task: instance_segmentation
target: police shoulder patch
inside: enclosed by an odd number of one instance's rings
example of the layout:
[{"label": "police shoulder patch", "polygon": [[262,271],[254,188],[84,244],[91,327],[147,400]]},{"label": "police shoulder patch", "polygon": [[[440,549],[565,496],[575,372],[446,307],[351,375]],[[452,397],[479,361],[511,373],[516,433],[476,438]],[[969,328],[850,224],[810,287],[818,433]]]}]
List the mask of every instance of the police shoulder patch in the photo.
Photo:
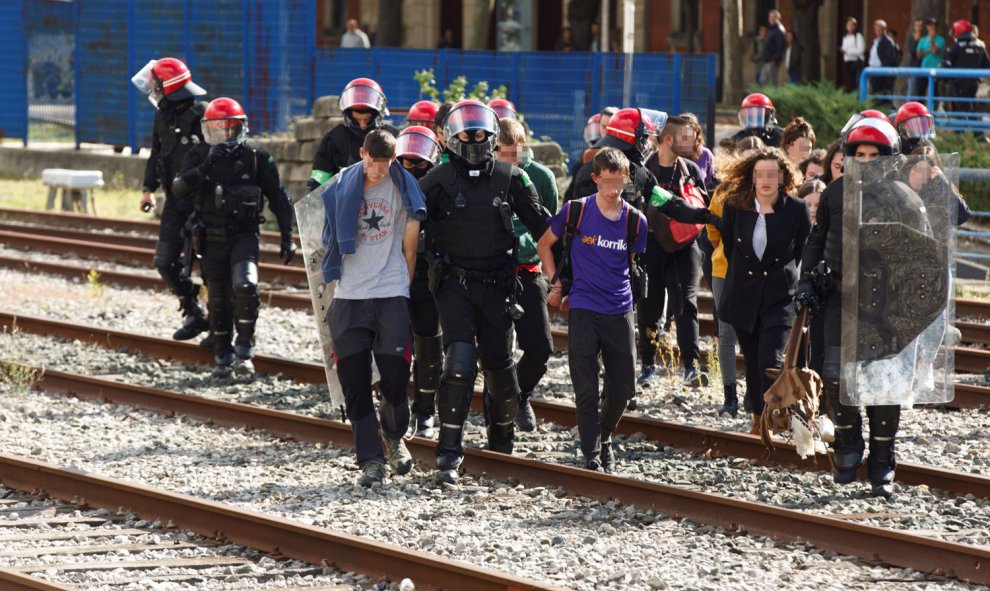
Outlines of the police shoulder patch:
[{"label": "police shoulder patch", "polygon": [[658,186],[654,186],[649,200],[649,205],[660,208],[672,199],[672,194]]},{"label": "police shoulder patch", "polygon": [[522,181],[524,187],[529,187],[533,185],[533,184],[528,174],[524,171],[520,169],[520,177]]}]

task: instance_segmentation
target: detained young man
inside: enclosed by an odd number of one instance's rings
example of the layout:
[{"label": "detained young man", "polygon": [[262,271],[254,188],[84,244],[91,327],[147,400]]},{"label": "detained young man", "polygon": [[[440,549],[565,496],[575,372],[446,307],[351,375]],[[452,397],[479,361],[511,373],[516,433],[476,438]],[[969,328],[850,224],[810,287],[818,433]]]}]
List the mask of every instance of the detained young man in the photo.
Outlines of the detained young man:
[{"label": "detained young man", "polygon": [[[345,399],[345,411],[352,425],[358,464],[362,472],[357,484],[368,486],[383,482],[386,475],[386,458],[394,475],[404,475],[412,469],[412,459],[403,441],[410,415],[407,388],[410,372],[412,338],[408,303],[410,284],[414,271],[420,222],[425,216],[425,200],[416,179],[395,161],[395,138],[384,130],[369,132],[360,151],[362,160],[342,170],[322,195],[327,215],[323,240],[328,252],[322,264],[326,282],[337,280],[332,302],[327,313],[338,377]],[[372,354],[381,378],[381,441],[372,390]]]},{"label": "detained young man", "polygon": [[[623,187],[628,182],[629,162],[622,152],[613,148],[603,148],[594,156],[592,177],[598,188],[598,193],[582,199],[582,214],[570,247],[572,283],[566,302],[562,302],[561,284],[559,279],[552,283],[547,300],[548,305],[569,308],[569,333],[568,354],[570,374],[575,390],[577,419],[581,449],[589,470],[612,472],[615,465],[611,436],[635,390],[635,350],[629,262],[632,254],[645,252],[648,232],[646,218],[621,198]],[[538,249],[544,274],[552,279],[556,274],[556,266],[551,251],[552,246],[565,234],[569,207],[565,207],[551,219],[550,226],[538,242]],[[638,216],[636,240],[630,249],[627,244],[627,220],[630,215]],[[604,362],[606,391],[599,395],[599,354]]]}]

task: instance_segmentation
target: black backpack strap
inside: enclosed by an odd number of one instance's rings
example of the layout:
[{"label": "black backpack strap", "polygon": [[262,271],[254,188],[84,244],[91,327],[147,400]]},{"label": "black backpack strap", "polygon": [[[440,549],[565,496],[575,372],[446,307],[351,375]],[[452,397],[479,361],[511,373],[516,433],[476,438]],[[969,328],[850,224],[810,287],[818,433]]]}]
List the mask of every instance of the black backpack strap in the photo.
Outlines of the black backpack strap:
[{"label": "black backpack strap", "polygon": [[633,246],[638,239],[640,223],[640,219],[642,215],[636,208],[629,206],[627,214],[627,230],[626,234],[627,250],[629,254],[633,254]]},{"label": "black backpack strap", "polygon": [[584,199],[577,199],[566,202],[567,210],[565,218],[565,225],[561,260],[550,282],[552,284],[558,280],[565,271],[565,267],[569,267],[570,263],[570,251],[573,237],[577,234],[583,214],[584,206]]}]

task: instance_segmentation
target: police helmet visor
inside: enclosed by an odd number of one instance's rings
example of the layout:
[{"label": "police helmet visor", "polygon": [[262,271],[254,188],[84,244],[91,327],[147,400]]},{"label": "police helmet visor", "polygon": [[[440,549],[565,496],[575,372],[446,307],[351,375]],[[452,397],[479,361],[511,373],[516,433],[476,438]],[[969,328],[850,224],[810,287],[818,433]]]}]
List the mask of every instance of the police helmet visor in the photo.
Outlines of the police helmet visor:
[{"label": "police helmet visor", "polygon": [[759,105],[754,107],[747,107],[740,109],[738,116],[740,126],[746,129],[764,129],[767,125],[767,108]]},{"label": "police helmet visor", "polygon": [[489,107],[497,114],[499,118],[507,118],[514,119],[518,117],[516,111],[507,105],[495,105]]},{"label": "police helmet visor", "polygon": [[141,93],[146,95],[151,103],[157,107],[164,95],[161,83],[154,76],[153,69],[158,60],[151,60],[130,79],[132,83]]},{"label": "police helmet visor", "polygon": [[592,145],[602,137],[601,132],[601,127],[598,119],[591,119],[586,125],[583,132],[583,138],[586,144]]},{"label": "police helmet visor", "polygon": [[498,117],[494,111],[488,107],[480,105],[466,105],[454,109],[449,113],[444,125],[444,133],[446,137],[450,138],[462,132],[468,131],[481,130],[491,134],[497,134],[498,126]]},{"label": "police helmet visor", "polygon": [[203,120],[202,123],[203,137],[207,144],[212,145],[216,145],[224,143],[235,143],[239,141],[246,135],[247,129],[247,123],[245,119],[239,118],[225,118],[227,119]]},{"label": "police helmet visor", "polygon": [[438,162],[440,155],[440,147],[436,142],[424,134],[415,132],[401,134],[396,141],[396,148],[395,153],[397,157],[408,159],[418,159],[434,163]]},{"label": "police helmet visor", "polygon": [[662,132],[668,117],[667,113],[649,109],[639,109],[645,134],[657,136]]},{"label": "police helmet visor", "polygon": [[350,109],[370,109],[376,111],[383,116],[388,116],[385,96],[376,88],[366,85],[355,85],[345,89],[339,99],[339,104],[342,111]]},{"label": "police helmet visor", "polygon": [[905,137],[913,139],[928,138],[935,137],[934,118],[930,116],[921,116],[913,117],[902,122],[899,126],[900,133]]}]

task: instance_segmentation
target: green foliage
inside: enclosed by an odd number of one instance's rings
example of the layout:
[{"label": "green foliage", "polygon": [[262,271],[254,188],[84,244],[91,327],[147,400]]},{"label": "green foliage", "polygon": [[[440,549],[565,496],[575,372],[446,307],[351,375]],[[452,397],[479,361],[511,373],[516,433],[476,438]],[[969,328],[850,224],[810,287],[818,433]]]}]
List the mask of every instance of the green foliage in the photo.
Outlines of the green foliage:
[{"label": "green foliage", "polygon": [[455,102],[467,98],[474,99],[486,102],[496,98],[505,98],[507,94],[507,88],[504,84],[492,89],[487,81],[479,81],[468,91],[469,81],[465,76],[459,76],[454,79],[447,88],[441,92],[437,89],[435,76],[432,69],[418,71],[414,74],[414,78],[420,85],[420,95],[435,101],[442,95],[445,102]]},{"label": "green foliage", "polygon": [[756,90],[769,96],[776,109],[778,123],[782,128],[795,117],[801,116],[810,122],[814,129],[819,147],[825,147],[839,137],[840,130],[852,114],[873,107],[868,103],[860,102],[857,94],[838,89],[828,81],[804,85],[764,86]]},{"label": "green foliage", "polygon": [[[940,154],[960,153],[959,166],[963,168],[975,168],[986,169],[990,168],[990,152],[987,148],[986,142],[967,133],[940,132],[934,143]],[[960,182],[959,189],[971,210],[976,211],[990,211],[990,183],[969,181]]]}]

